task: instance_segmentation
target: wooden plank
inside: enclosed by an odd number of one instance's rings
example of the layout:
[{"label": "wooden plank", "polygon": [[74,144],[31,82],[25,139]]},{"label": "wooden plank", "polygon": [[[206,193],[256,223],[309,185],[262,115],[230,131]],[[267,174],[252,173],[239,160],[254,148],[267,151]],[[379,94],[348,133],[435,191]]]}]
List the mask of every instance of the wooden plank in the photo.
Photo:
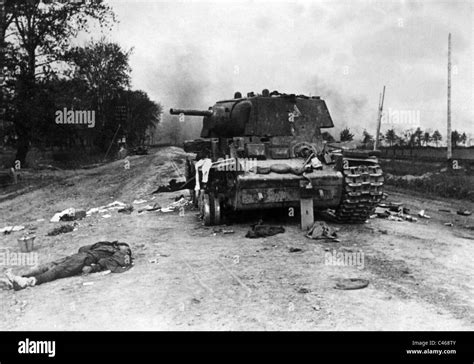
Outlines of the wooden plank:
[{"label": "wooden plank", "polygon": [[314,221],[313,200],[312,198],[302,198],[300,199],[301,221],[301,228],[306,231],[307,230],[313,225]]}]

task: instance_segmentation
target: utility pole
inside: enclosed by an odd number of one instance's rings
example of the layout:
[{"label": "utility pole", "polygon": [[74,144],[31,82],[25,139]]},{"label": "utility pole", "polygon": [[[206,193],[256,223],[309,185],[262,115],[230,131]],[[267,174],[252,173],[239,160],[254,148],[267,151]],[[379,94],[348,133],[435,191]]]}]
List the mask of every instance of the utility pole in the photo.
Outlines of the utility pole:
[{"label": "utility pole", "polygon": [[5,0],[0,0],[0,120],[2,128],[0,136],[1,136],[0,144],[3,148],[4,138],[4,117],[6,109],[4,102],[4,94],[3,96],[4,90],[5,81],[4,62],[4,49],[5,27],[6,16],[5,7]]},{"label": "utility pole", "polygon": [[450,160],[452,159],[452,148],[451,133],[452,135],[451,128],[451,33],[449,33],[448,40],[448,73],[447,96],[447,159]]},{"label": "utility pole", "polygon": [[380,136],[381,120],[382,116],[384,99],[385,91],[385,85],[384,85],[382,94],[379,97],[379,104],[378,113],[377,126],[376,135],[374,143],[374,150],[377,150],[378,145]]}]

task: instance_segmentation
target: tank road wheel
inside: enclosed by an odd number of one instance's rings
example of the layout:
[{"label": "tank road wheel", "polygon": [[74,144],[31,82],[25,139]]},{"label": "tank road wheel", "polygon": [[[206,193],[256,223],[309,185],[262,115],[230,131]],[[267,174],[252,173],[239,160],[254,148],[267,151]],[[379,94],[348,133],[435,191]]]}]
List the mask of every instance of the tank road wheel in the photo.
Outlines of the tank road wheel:
[{"label": "tank road wheel", "polygon": [[[357,161],[351,161],[343,159],[343,167],[341,171],[343,174],[344,182],[342,198],[341,202],[335,212],[335,217],[338,222],[345,223],[364,223],[374,211],[376,207],[383,197],[383,185],[384,179],[382,169],[376,161],[369,161],[369,164],[357,164]],[[367,159],[363,161],[367,163]]]},{"label": "tank road wheel", "polygon": [[202,193],[202,212],[203,220],[205,225],[208,226],[212,225],[213,220],[211,206],[209,193]]},{"label": "tank road wheel", "polygon": [[211,198],[211,202],[213,205],[213,214],[214,219],[213,224],[216,225],[220,225],[221,223],[221,207],[220,200],[219,198],[212,195],[209,197]]},{"label": "tank road wheel", "polygon": [[201,213],[206,226],[217,225],[221,225],[221,206],[219,198],[215,197],[211,192],[211,194],[207,193],[202,193]]}]

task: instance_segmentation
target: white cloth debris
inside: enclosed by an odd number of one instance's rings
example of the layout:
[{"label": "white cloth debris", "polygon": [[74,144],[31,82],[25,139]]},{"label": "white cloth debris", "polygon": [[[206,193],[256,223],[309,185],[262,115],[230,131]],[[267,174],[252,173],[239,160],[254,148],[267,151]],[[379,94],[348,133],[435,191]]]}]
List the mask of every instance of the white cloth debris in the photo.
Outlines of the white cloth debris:
[{"label": "white cloth debris", "polygon": [[[113,209],[118,209],[122,208],[126,206],[126,204],[119,201],[115,201],[111,203],[110,202],[107,206],[106,204],[105,208],[110,210]],[[101,207],[101,209],[104,208],[104,207]]]},{"label": "white cloth debris", "polygon": [[315,169],[322,168],[322,164],[320,160],[316,157],[315,157],[311,159],[311,165],[313,169]]},{"label": "white cloth debris", "polygon": [[200,190],[199,173],[199,169],[201,169],[202,173],[202,181],[203,183],[207,183],[210,170],[212,166],[212,162],[210,158],[206,158],[200,160],[195,163],[196,177],[196,181],[195,190],[198,191]]},{"label": "white cloth debris", "polygon": [[0,228],[0,233],[7,233],[20,231],[24,229],[25,229],[25,227],[20,225],[16,226],[8,226],[1,229]]},{"label": "white cloth debris", "polygon": [[96,207],[89,209],[86,213],[87,217],[95,213],[107,213],[112,210],[119,209],[123,208],[123,207],[127,206],[126,204],[119,201],[115,201],[111,203],[108,203],[110,204],[104,206]]},{"label": "white cloth debris", "polygon": [[425,210],[421,210],[418,214],[418,216],[426,219],[431,219],[431,217],[425,214]]},{"label": "white cloth debris", "polygon": [[87,216],[90,216],[91,214],[99,212],[99,208],[93,208],[89,209],[86,213]]},{"label": "white cloth debris", "polygon": [[142,200],[135,200],[134,199],[133,204],[142,204],[147,202],[147,200],[146,200],[140,199]]},{"label": "white cloth debris", "polygon": [[62,216],[69,215],[74,215],[75,213],[75,209],[73,208],[69,208],[67,209],[66,209],[61,212],[57,213],[51,218],[50,222],[59,222]]}]

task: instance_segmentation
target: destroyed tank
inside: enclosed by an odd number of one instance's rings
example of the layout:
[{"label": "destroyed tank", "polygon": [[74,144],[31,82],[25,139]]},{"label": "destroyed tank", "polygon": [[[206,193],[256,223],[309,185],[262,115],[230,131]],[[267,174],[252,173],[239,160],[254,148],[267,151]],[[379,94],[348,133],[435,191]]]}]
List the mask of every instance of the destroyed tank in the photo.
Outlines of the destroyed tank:
[{"label": "destroyed tank", "polygon": [[314,210],[322,210],[336,221],[343,223],[363,223],[368,219],[383,196],[383,174],[374,151],[341,148],[327,143],[322,139],[322,129],[334,127],[328,108],[324,100],[317,96],[285,94],[263,90],[261,94],[248,93],[246,98],[236,91],[233,99],[219,101],[207,110],[170,109],[170,114],[179,115],[182,122],[185,115],[200,116],[204,118],[200,139],[184,141],[184,150],[189,153],[195,153],[196,157],[186,159],[186,185],[193,193],[195,205],[199,207],[205,225],[219,225],[230,212],[274,208],[301,208],[303,226],[303,214],[309,214],[312,218]]}]

